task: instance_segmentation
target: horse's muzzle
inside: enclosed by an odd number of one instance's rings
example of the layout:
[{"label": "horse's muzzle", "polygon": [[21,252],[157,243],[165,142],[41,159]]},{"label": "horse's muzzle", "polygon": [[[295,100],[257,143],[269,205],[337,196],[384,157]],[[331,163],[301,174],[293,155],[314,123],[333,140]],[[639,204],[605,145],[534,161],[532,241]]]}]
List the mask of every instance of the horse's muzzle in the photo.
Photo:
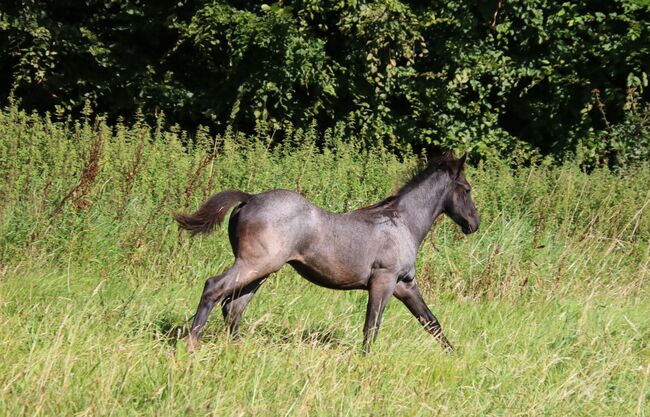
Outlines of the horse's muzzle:
[{"label": "horse's muzzle", "polygon": [[476,232],[479,228],[480,224],[479,220],[475,222],[470,222],[462,227],[462,232],[467,235]]}]

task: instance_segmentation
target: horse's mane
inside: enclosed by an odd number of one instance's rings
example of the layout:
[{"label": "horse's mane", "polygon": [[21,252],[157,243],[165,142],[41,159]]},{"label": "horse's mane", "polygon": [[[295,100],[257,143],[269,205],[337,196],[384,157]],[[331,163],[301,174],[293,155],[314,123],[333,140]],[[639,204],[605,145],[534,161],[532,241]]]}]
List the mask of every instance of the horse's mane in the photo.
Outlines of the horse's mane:
[{"label": "horse's mane", "polygon": [[456,160],[451,152],[447,152],[443,154],[433,156],[428,163],[426,167],[414,175],[401,187],[392,195],[377,203],[357,209],[356,211],[374,211],[389,215],[392,217],[395,213],[399,199],[404,195],[416,187],[428,178],[435,172],[443,170],[450,170]]}]

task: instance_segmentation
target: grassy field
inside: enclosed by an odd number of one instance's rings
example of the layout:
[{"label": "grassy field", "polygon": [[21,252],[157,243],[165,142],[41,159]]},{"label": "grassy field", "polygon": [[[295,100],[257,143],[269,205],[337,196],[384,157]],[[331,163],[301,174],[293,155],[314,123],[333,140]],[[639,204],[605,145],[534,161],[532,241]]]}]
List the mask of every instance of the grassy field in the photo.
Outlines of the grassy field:
[{"label": "grassy field", "polygon": [[354,209],[379,200],[394,191],[415,169],[417,157],[408,155],[401,161],[382,149],[364,150],[345,142],[333,131],[320,138],[311,132],[295,131],[284,146],[269,146],[270,137],[262,130],[255,141],[230,133],[216,138],[200,133],[188,149],[183,132],[138,126],[107,126],[103,123],[62,123],[4,108],[0,113],[0,416],[113,415],[198,416],[261,415],[562,415],[650,416],[650,301],[648,289],[650,254],[650,169],[647,165],[621,174],[598,169],[587,176],[573,164],[514,168],[500,161],[471,167],[468,174],[483,221],[480,232],[464,237],[448,219],[435,225],[418,258],[418,282],[458,352],[447,356],[396,299],[389,304],[377,344],[368,356],[359,355],[366,296],[364,292],[336,292],[311,285],[286,267],[265,283],[243,318],[241,341],[229,342],[217,310],[210,319],[201,349],[189,354],[183,341],[205,278],[222,271],[233,261],[224,229],[204,238],[191,239],[179,233],[170,216],[174,211],[192,209],[213,192],[231,187],[253,192],[279,187],[298,190],[322,207],[338,211]]}]

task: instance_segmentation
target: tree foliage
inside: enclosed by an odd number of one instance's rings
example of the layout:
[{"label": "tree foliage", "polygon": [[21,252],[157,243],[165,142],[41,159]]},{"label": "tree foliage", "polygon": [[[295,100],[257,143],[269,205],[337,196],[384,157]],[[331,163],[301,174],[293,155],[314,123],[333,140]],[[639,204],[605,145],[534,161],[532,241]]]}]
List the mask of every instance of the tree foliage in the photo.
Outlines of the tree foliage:
[{"label": "tree foliage", "polygon": [[92,0],[47,2],[6,0],[0,6],[0,94],[18,97],[26,108],[78,112],[88,100],[99,111],[114,117],[131,115],[141,108],[145,114],[164,112],[168,120],[192,128],[200,124],[251,132],[260,122],[281,131],[288,121],[294,127],[341,128],[360,140],[380,140],[395,147],[434,145],[466,149],[478,156],[505,153],[578,154],[591,164],[607,163],[617,165],[649,158],[648,77],[650,58],[650,8],[643,1],[602,0],[555,2],[546,0],[426,1],[287,0],[269,4],[247,1]]}]

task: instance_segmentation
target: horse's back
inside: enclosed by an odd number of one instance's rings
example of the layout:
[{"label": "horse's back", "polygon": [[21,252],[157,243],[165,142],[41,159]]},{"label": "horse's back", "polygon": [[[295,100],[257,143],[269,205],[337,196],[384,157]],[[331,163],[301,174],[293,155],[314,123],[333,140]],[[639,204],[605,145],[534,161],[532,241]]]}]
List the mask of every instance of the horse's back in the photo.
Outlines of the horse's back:
[{"label": "horse's back", "polygon": [[242,220],[253,221],[277,221],[295,220],[297,216],[312,216],[317,213],[320,209],[313,204],[302,195],[293,191],[282,189],[273,189],[253,196],[242,209]]}]

